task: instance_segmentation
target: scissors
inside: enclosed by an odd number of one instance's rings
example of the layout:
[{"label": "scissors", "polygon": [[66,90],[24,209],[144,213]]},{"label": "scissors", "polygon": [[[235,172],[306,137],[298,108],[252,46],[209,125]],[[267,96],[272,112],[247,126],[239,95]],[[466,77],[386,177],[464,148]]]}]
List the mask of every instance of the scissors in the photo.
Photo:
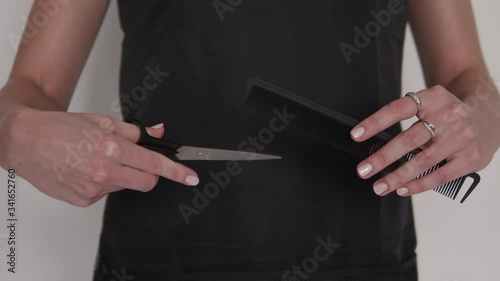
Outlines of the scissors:
[{"label": "scissors", "polygon": [[148,134],[144,125],[139,120],[135,119],[129,122],[139,127],[140,131],[140,138],[137,144],[165,155],[173,160],[191,160],[232,161],[243,161],[266,160],[281,159],[281,156],[268,155],[243,151],[227,150],[209,148],[186,146],[170,141],[153,137]]}]

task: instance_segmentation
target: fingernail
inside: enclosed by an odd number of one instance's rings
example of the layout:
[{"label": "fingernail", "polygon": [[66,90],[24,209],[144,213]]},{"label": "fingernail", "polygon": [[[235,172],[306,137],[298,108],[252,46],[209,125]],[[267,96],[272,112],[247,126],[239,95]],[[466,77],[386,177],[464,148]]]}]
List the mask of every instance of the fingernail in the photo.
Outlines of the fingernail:
[{"label": "fingernail", "polygon": [[382,182],[383,183],[379,183],[374,186],[374,192],[378,195],[382,194],[384,192],[388,189],[388,187],[386,183]]},{"label": "fingernail", "polygon": [[367,175],[371,172],[373,168],[371,164],[367,163],[362,165],[358,168],[358,171],[359,175],[363,177]]},{"label": "fingernail", "polygon": [[156,125],[151,127],[151,128],[155,129],[159,129],[163,127],[165,125],[162,123],[160,123]]},{"label": "fingernail", "polygon": [[397,192],[397,194],[401,196],[407,194],[409,191],[409,189],[405,187],[400,187],[402,188],[398,188],[396,192]]},{"label": "fingernail", "polygon": [[357,128],[351,131],[351,135],[356,139],[361,137],[365,132],[365,129],[362,127],[358,127],[360,128]]},{"label": "fingernail", "polygon": [[195,186],[198,185],[199,182],[199,178],[195,176],[191,175],[188,175],[185,180],[185,183],[191,186]]}]

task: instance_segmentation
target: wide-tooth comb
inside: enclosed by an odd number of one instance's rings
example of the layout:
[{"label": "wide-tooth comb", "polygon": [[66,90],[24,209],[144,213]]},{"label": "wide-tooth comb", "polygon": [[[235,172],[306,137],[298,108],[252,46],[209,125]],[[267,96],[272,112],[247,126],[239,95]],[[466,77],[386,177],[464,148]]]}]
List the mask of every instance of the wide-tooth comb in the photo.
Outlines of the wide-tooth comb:
[{"label": "wide-tooth comb", "polygon": [[[361,160],[363,160],[375,152],[392,139],[391,135],[385,132],[382,132],[371,138],[361,143],[354,142],[351,138],[350,133],[351,129],[360,122],[349,117],[280,88],[257,78],[251,78],[248,82],[247,92],[244,103],[253,108],[270,112],[273,108],[280,109],[286,107],[288,113],[296,115],[290,124],[326,143],[350,154]],[[470,174],[453,180],[434,189],[434,191],[455,200],[468,176],[473,180],[471,185],[459,203],[464,202],[479,183],[481,177],[476,173]],[[422,150],[417,149],[409,153],[380,172],[382,175],[386,175],[404,164]],[[447,161],[443,160],[417,177],[418,178],[426,175],[444,165]]]}]

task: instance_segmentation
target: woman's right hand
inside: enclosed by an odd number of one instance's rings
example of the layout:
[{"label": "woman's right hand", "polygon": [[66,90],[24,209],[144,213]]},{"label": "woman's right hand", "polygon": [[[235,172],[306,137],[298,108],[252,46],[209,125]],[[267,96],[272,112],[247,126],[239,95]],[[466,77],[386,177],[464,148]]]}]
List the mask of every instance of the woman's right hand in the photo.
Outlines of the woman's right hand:
[{"label": "woman's right hand", "polygon": [[[96,202],[109,193],[125,189],[130,189],[145,192],[152,190],[161,176],[183,184],[193,186],[199,184],[198,176],[192,169],[171,160],[163,155],[140,146],[136,144],[140,134],[139,128],[134,125],[119,121],[105,115],[36,110],[24,107],[16,110],[11,118],[3,118],[0,123],[0,166],[6,169],[15,169],[17,174],[47,195],[77,206],[86,207]],[[163,125],[147,128],[149,135],[159,138],[164,134]]]}]

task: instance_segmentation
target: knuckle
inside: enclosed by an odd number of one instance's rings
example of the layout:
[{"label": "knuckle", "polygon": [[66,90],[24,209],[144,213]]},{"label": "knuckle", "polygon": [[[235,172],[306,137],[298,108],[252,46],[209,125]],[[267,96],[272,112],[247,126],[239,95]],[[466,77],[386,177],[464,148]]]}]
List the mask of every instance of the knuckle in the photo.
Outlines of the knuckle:
[{"label": "knuckle", "polygon": [[440,169],[435,170],[437,182],[436,187],[449,182],[453,179],[449,173]]},{"label": "knuckle", "polygon": [[440,104],[443,105],[448,104],[452,100],[457,100],[454,95],[450,94],[449,92],[444,86],[440,85],[436,85],[431,88],[430,87],[429,95],[430,93],[430,98],[432,98],[434,103]]},{"label": "knuckle", "polygon": [[460,120],[467,119],[469,119],[471,115],[471,112],[468,110],[466,108],[462,102],[453,102],[451,108],[451,114],[453,114],[457,116]]},{"label": "knuckle", "polygon": [[164,167],[163,161],[161,160],[159,156],[155,156],[148,162],[147,167],[147,172],[154,175],[157,175],[161,173]]},{"label": "knuckle", "polygon": [[390,164],[388,159],[387,154],[381,151],[377,153],[376,154],[376,160],[381,167],[384,167]]},{"label": "knuckle", "polygon": [[398,187],[402,184],[402,181],[403,177],[398,173],[400,172],[393,172],[386,177],[386,181],[390,188],[392,190]]},{"label": "knuckle", "polygon": [[465,125],[462,131],[462,137],[470,141],[475,139],[477,135],[477,133],[473,125],[469,124]]},{"label": "knuckle", "polygon": [[424,184],[419,181],[418,181],[413,184],[412,189],[414,193],[415,194],[422,193],[426,191],[426,189],[424,185]]},{"label": "knuckle", "polygon": [[423,170],[426,170],[437,164],[436,158],[435,154],[426,150],[425,150],[420,153],[419,154],[418,162],[419,164],[419,168]]},{"label": "knuckle", "polygon": [[460,105],[454,104],[448,107],[443,110],[442,120],[447,123],[457,123],[460,112],[461,112]]},{"label": "knuckle", "polygon": [[84,187],[82,194],[83,199],[93,200],[99,196],[100,191],[97,185],[89,184]]},{"label": "knuckle", "polygon": [[186,175],[185,168],[184,166],[178,163],[174,162],[174,163],[170,170],[171,175],[170,179],[179,182],[183,182],[185,178]]},{"label": "knuckle", "polygon": [[408,162],[399,168],[397,171],[400,176],[406,178],[411,178],[413,175],[415,170],[411,160],[410,162]]},{"label": "knuckle", "polygon": [[141,191],[145,192],[149,192],[150,191],[157,185],[159,178],[158,176],[153,176],[151,177],[147,177],[144,181],[143,188],[142,186]]},{"label": "knuckle", "polygon": [[91,206],[95,201],[93,199],[87,198],[80,198],[73,202],[70,202],[71,205],[78,207],[85,208]]},{"label": "knuckle", "polygon": [[441,85],[434,85],[431,89],[434,91],[438,92],[442,92],[446,91],[445,87],[444,87]]},{"label": "knuckle", "polygon": [[100,119],[99,124],[100,129],[105,133],[115,135],[118,133],[117,128],[117,121],[112,118],[111,118],[108,116],[102,116],[104,117]]},{"label": "knuckle", "polygon": [[419,136],[416,130],[408,129],[410,130],[405,131],[402,136],[402,141],[405,146],[405,147],[413,149],[414,148],[418,147],[418,140]]},{"label": "knuckle", "polygon": [[101,161],[96,164],[93,169],[91,177],[92,181],[96,183],[103,184],[107,183],[110,181],[111,175],[111,170],[110,166],[105,163]]},{"label": "knuckle", "polygon": [[388,105],[388,109],[392,112],[391,113],[398,115],[402,115],[400,114],[404,113],[405,109],[404,103],[401,102],[401,100],[393,100],[395,101],[391,101]]},{"label": "knuckle", "polygon": [[431,88],[432,92],[438,95],[441,95],[447,92],[446,88],[441,85],[436,85],[432,87]]},{"label": "knuckle", "polygon": [[119,157],[123,152],[116,136],[108,135],[104,137],[103,137],[101,141],[102,142],[97,143],[96,151],[97,150],[98,151],[107,157]]},{"label": "knuckle", "polygon": [[474,144],[470,149],[469,155],[468,159],[473,163],[478,163],[480,162],[482,158],[482,154],[480,149],[479,146],[480,145]]},{"label": "knuckle", "polygon": [[183,174],[182,170],[181,165],[175,164],[172,168],[171,173],[172,171],[172,179],[176,181],[181,181],[182,175]]}]

